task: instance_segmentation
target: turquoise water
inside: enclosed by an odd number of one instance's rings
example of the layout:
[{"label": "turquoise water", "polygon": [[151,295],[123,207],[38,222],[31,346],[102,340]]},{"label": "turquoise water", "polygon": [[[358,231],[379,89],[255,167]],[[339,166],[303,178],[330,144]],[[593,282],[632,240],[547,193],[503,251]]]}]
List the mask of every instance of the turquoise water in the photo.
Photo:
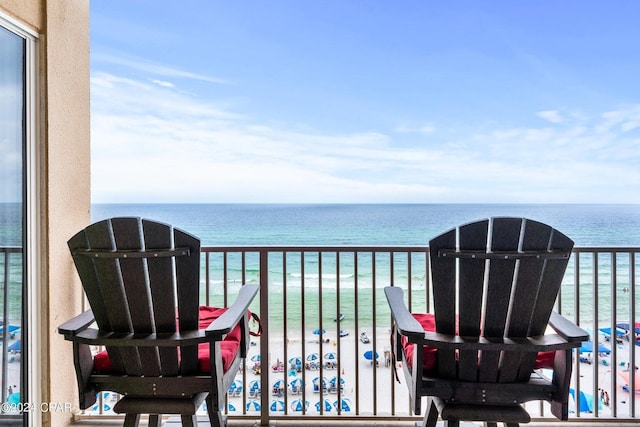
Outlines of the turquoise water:
[{"label": "turquoise water", "polygon": [[[198,205],[164,204],[93,205],[93,221],[114,216],[140,216],[167,222],[199,236],[204,246],[227,245],[426,245],[429,239],[457,225],[492,216],[523,216],[549,224],[562,231],[575,241],[576,246],[640,246],[640,205],[441,205],[437,204],[395,205],[287,205],[222,204]],[[303,275],[299,255],[287,257],[287,275],[282,274],[282,259],[277,256],[270,260],[269,275],[270,306],[272,313],[281,313],[285,304],[292,324],[302,323],[301,307],[305,307],[305,321],[318,322],[320,306],[318,300],[323,300],[322,322],[329,322],[339,310],[352,310],[357,301],[353,289],[358,288],[357,302],[362,308],[357,317],[364,322],[372,322],[372,307],[374,298],[377,316],[384,319],[387,314],[385,301],[380,288],[389,284],[390,257],[381,253],[376,259],[376,276],[380,276],[373,287],[373,260],[366,255],[359,259],[359,272],[355,275],[353,257],[343,256],[339,263],[334,255],[324,255],[322,261],[322,279],[319,274],[319,259],[310,255],[305,257]],[[411,283],[415,305],[424,305],[426,276],[424,257],[416,256],[412,263],[412,271],[409,277],[406,259],[396,258],[394,265],[395,285],[406,286]],[[584,322],[593,321],[594,297],[593,256],[582,254],[580,266],[579,318]],[[611,260],[602,255],[599,264],[598,291],[599,320],[608,321],[611,317],[610,307],[614,289],[611,272]],[[629,256],[620,256],[616,263],[615,298],[619,302],[617,318],[629,317]],[[258,259],[249,255],[243,268],[239,256],[231,254],[228,258],[227,278],[231,283],[258,282]],[[570,264],[563,286],[562,311],[569,315],[576,316],[574,281],[575,273]],[[215,286],[224,280],[221,271],[222,259],[212,255],[211,264],[219,266],[211,277],[212,290],[209,296],[216,302],[223,298]]]},{"label": "turquoise water", "polygon": [[376,205],[354,204],[319,205],[259,204],[96,204],[92,206],[92,220],[98,220],[113,216],[128,215],[146,217],[171,223],[200,237],[204,245],[257,245],[320,244],[324,245],[371,244],[423,245],[432,237],[457,225],[491,216],[523,216],[549,224],[562,231],[574,240],[577,246],[613,246],[640,245],[640,205],[564,205],[514,204],[510,205],[490,204],[380,204]]}]

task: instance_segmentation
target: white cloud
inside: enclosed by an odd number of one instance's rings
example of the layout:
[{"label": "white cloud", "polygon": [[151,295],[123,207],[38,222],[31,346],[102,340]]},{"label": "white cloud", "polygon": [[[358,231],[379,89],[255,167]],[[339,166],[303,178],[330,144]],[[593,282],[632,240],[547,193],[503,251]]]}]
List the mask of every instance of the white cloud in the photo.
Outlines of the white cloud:
[{"label": "white cloud", "polygon": [[552,123],[561,123],[565,121],[565,120],[558,111],[554,110],[550,110],[546,111],[541,111],[537,113],[538,116]]},{"label": "white cloud", "polygon": [[214,76],[199,74],[152,62],[142,58],[126,56],[121,54],[117,55],[112,55],[100,52],[92,53],[91,56],[92,61],[100,64],[119,65],[131,69],[158,76],[179,78],[196,80],[219,84],[229,84],[230,82],[226,79]]},{"label": "white cloud", "polygon": [[623,135],[637,117],[638,106],[588,118],[567,113],[565,120],[552,128],[494,128],[464,135],[458,132],[455,141],[438,131],[434,124],[432,133],[440,142],[426,146],[414,144],[410,134],[363,131],[347,135],[295,130],[297,126],[270,126],[229,109],[223,100],[204,101],[179,92],[172,87],[95,72],[92,76],[92,190],[95,202],[423,202],[543,202],[640,203],[640,193],[629,190],[640,186],[640,141]]},{"label": "white cloud", "polygon": [[173,83],[165,81],[155,79],[151,79],[151,82],[158,85],[159,86],[171,88],[175,87],[175,85]]}]

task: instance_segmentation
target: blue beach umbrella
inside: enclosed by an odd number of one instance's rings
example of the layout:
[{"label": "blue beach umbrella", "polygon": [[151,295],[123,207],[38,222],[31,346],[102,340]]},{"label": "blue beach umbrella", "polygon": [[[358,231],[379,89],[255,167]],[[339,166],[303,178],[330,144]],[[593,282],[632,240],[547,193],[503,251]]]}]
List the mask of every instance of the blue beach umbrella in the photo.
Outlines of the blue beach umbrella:
[{"label": "blue beach umbrella", "polygon": [[[106,403],[103,403],[103,412],[107,412],[111,410],[111,406]],[[99,409],[99,404],[95,404],[92,408],[93,411],[98,411]]]},{"label": "blue beach umbrella", "polygon": [[[344,412],[350,412],[352,404],[349,398],[344,398],[340,400],[340,410]],[[338,409],[338,401],[336,400],[333,405],[336,409],[337,411]]]},{"label": "blue beach umbrella", "polygon": [[251,357],[251,361],[252,361],[256,362],[261,360],[261,358],[260,354],[256,354]]},{"label": "blue beach umbrella", "polygon": [[337,354],[334,352],[327,352],[329,353],[325,353],[323,357],[328,360],[335,360],[337,358]]},{"label": "blue beach umbrella", "polygon": [[[13,325],[9,325],[7,329],[10,334],[13,334],[20,329],[20,326]],[[0,326],[0,333],[3,333],[4,331],[4,326]]]},{"label": "blue beach umbrella", "polygon": [[258,400],[252,399],[253,400],[249,400],[246,405],[246,410],[249,411],[254,411],[258,412],[261,410],[261,406]]},{"label": "blue beach umbrella", "polygon": [[313,334],[318,335],[325,334],[326,332],[326,330],[324,329],[315,329],[313,332]]},{"label": "blue beach umbrella", "polygon": [[288,362],[292,365],[297,366],[302,366],[302,361],[300,357],[291,357]]},{"label": "blue beach umbrella", "polygon": [[[19,392],[13,392],[15,393],[11,393],[8,397],[7,402],[11,404],[18,405],[20,402],[21,397]],[[97,405],[95,405],[95,409],[93,410],[97,410]]]},{"label": "blue beach umbrella", "polygon": [[282,400],[273,400],[270,406],[270,411],[275,412],[284,412],[285,406],[285,402]]},{"label": "blue beach umbrella", "polygon": [[[327,399],[324,399],[324,412],[329,412],[332,410],[332,406],[331,402]],[[321,412],[321,402],[319,401],[315,403],[315,405],[316,411]]]},{"label": "blue beach umbrella", "polygon": [[311,353],[313,354],[309,354],[306,359],[308,360],[306,361],[314,361],[319,359],[319,357],[318,353]]},{"label": "blue beach umbrella", "polygon": [[[364,353],[364,355],[365,359],[370,360],[374,359],[373,358],[374,352],[371,350],[369,350]],[[378,359],[379,357],[379,355],[376,351],[375,353],[375,358]]]},{"label": "blue beach umbrella", "polygon": [[[610,337],[612,333],[612,329],[611,327],[608,327],[604,328],[600,328],[599,330],[606,336]],[[626,335],[625,331],[619,328],[616,328],[616,336],[619,337],[623,337]]]},{"label": "blue beach umbrella", "polygon": [[10,351],[22,352],[21,351],[21,340],[19,340],[15,342],[10,346],[9,346],[7,350]]},{"label": "blue beach umbrella", "polygon": [[322,387],[323,390],[326,390],[326,378],[323,377],[320,382],[320,377],[316,377],[312,380],[313,384],[313,391],[315,392],[319,392],[321,387]]},{"label": "blue beach umbrella", "polygon": [[[632,328],[631,327],[630,323],[626,322],[624,323],[618,323],[616,326],[626,331],[628,331]],[[640,334],[640,322],[636,322],[634,326],[634,329],[636,334]]]},{"label": "blue beach umbrella", "polygon": [[297,377],[296,378],[292,380],[289,384],[292,389],[301,389],[303,386],[303,381],[301,378]]},{"label": "blue beach umbrella", "polygon": [[253,392],[260,391],[260,381],[258,380],[254,380],[250,383],[249,384],[249,390]]},{"label": "blue beach umbrella", "polygon": [[[338,380],[338,378],[336,375],[329,380],[329,384],[332,386],[335,386]],[[343,385],[345,384],[345,381],[343,377],[340,377],[340,384]]]},{"label": "blue beach umbrella", "polygon": [[[593,351],[593,342],[591,341],[585,341],[579,349],[580,354],[581,353],[592,353]],[[605,346],[599,343],[598,346],[598,353],[610,354],[611,350]]]},{"label": "blue beach umbrella", "polygon": [[227,406],[227,411],[230,412],[236,412],[236,408],[233,404],[229,403]]},{"label": "blue beach umbrella", "polygon": [[275,389],[279,389],[284,388],[284,381],[281,379],[277,379],[273,384],[273,388]]},{"label": "blue beach umbrella", "polygon": [[[313,384],[318,384],[320,381],[320,377],[316,377],[312,380]],[[326,385],[327,381],[325,377],[323,377],[322,380],[322,384],[325,385]]]},{"label": "blue beach umbrella", "polygon": [[297,412],[301,412],[304,410],[308,409],[309,405],[309,401],[302,401],[302,399],[297,399],[293,401],[292,402],[290,406],[292,410]]}]

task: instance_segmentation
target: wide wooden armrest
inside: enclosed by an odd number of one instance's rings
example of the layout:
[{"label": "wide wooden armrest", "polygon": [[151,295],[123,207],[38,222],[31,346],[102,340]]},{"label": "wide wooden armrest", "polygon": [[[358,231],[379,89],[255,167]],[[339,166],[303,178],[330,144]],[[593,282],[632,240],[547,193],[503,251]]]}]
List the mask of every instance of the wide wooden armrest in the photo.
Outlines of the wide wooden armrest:
[{"label": "wide wooden armrest", "polygon": [[216,337],[216,339],[222,339],[222,337],[233,329],[247,313],[249,306],[259,291],[259,285],[255,284],[246,284],[241,287],[235,302],[219,317],[210,324],[206,329],[206,335]]},{"label": "wide wooden armrest", "polygon": [[74,335],[66,335],[65,339],[83,344],[94,345],[101,345],[113,347],[174,347],[194,345],[214,341],[215,337],[207,336],[203,330],[199,330],[171,333],[101,333],[98,329],[90,328],[79,332]]},{"label": "wide wooden armrest", "polygon": [[[589,334],[583,329],[579,327],[563,316],[552,310],[549,324],[557,333],[569,342],[579,343],[589,340]],[[575,346],[579,348],[579,345]]]},{"label": "wide wooden armrest", "polygon": [[73,336],[82,331],[88,328],[95,320],[92,310],[88,310],[71,319],[59,326],[58,333],[62,334],[66,336]]},{"label": "wide wooden armrest", "polygon": [[576,342],[569,342],[561,336],[557,334],[550,334],[538,337],[520,338],[495,338],[475,337],[471,338],[454,335],[443,334],[435,332],[423,331],[423,337],[421,343],[435,348],[453,350],[453,349],[479,351],[494,351],[535,352],[564,350],[576,347]]},{"label": "wide wooden armrest", "polygon": [[424,335],[424,329],[408,310],[404,302],[403,292],[402,288],[390,286],[384,288],[385,295],[391,310],[391,313],[396,325],[397,330],[400,334],[408,337],[413,342],[419,341]]}]

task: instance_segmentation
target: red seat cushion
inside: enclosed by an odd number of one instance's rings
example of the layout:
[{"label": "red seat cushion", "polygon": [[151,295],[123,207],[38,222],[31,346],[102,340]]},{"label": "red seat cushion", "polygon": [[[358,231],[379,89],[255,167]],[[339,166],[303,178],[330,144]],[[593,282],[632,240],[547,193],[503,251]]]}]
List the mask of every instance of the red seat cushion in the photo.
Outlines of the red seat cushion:
[{"label": "red seat cushion", "polygon": [[[436,348],[424,345],[423,348],[423,372],[429,372],[434,368],[437,362],[437,350]],[[431,313],[412,313],[413,317],[419,322],[425,331],[433,332],[436,330],[435,325],[435,316]],[[550,351],[546,352],[538,352],[534,369],[548,368],[552,369],[555,356],[555,351]],[[414,350],[416,346],[408,342],[405,337],[403,337],[402,344],[406,362],[410,365],[413,363]]]},{"label": "red seat cushion", "polygon": [[[228,334],[220,344],[224,372],[227,372],[233,361],[238,351],[240,345],[241,335],[240,325],[238,325]],[[199,329],[206,329],[212,322],[223,314],[228,309],[224,308],[218,308],[206,306],[200,306],[199,311]],[[199,370],[204,373],[210,373],[211,369],[209,347],[209,343],[203,343],[198,345],[198,356]],[[113,370],[107,350],[97,353],[94,359],[94,371],[104,373],[109,372]]]}]

